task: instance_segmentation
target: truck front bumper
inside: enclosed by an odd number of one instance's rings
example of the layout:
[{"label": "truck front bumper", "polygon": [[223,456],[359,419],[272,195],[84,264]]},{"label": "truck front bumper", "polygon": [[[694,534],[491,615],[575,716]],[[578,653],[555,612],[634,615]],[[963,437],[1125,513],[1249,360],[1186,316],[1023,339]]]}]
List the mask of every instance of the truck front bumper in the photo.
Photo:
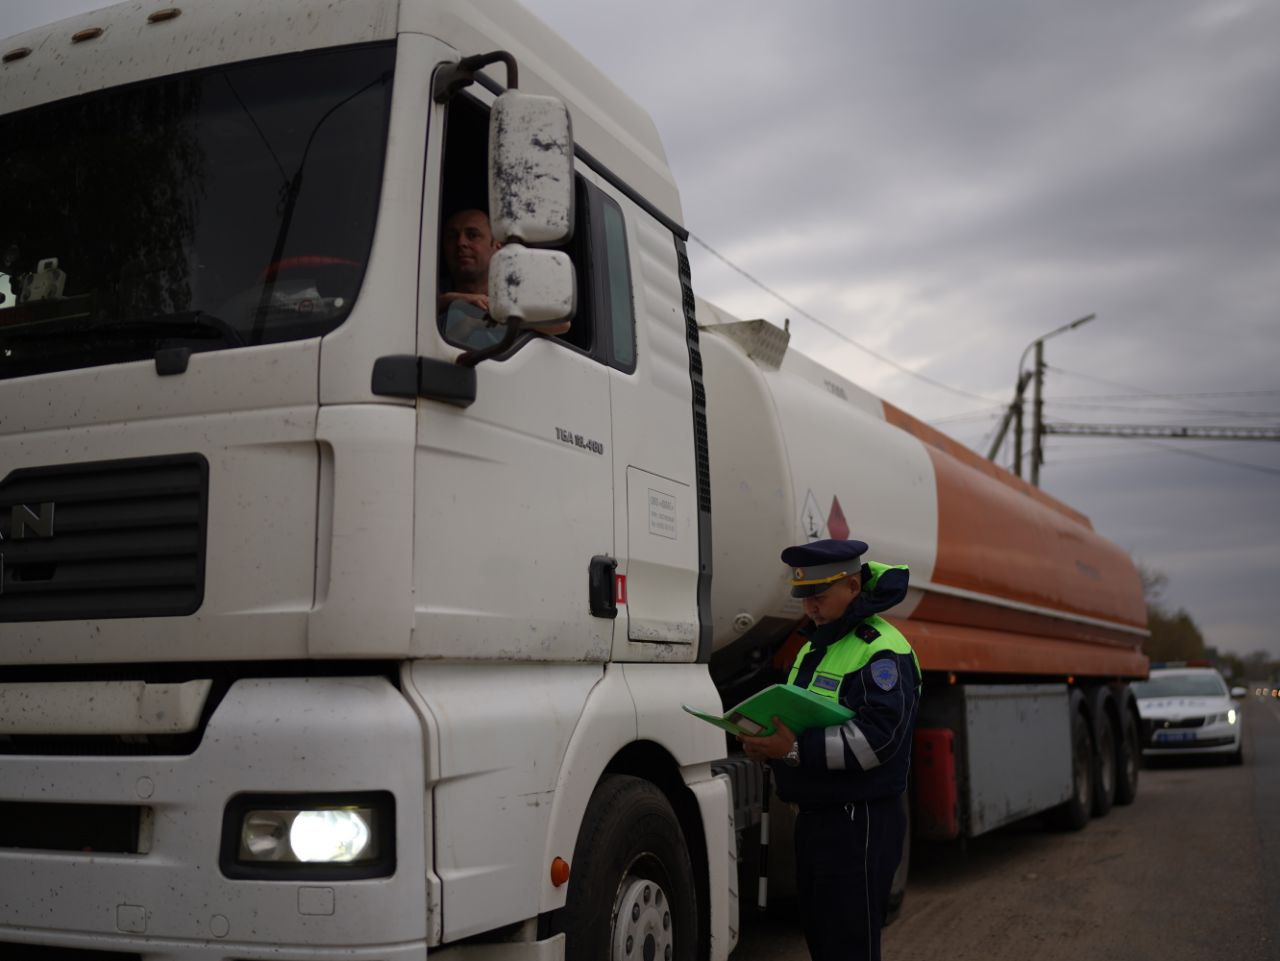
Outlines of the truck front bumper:
[{"label": "truck front bumper", "polygon": [[[419,719],[394,685],[379,677],[246,679],[233,683],[208,721],[196,750],[183,756],[91,756],[0,754],[0,801],[10,810],[40,813],[43,805],[84,805],[59,809],[93,817],[127,808],[137,812],[141,825],[134,850],[64,850],[43,831],[40,840],[24,843],[21,829],[6,833],[18,843],[0,849],[0,957],[20,956],[21,944],[100,951],[104,961],[122,956],[150,961],[293,959],[422,959],[426,956],[428,843],[424,805],[423,740]],[[288,868],[266,878],[232,878],[225,871],[224,819],[231,799],[244,795],[367,795],[370,791],[389,795],[394,804],[393,830],[387,842],[395,853],[379,876],[356,879],[294,877]]]}]

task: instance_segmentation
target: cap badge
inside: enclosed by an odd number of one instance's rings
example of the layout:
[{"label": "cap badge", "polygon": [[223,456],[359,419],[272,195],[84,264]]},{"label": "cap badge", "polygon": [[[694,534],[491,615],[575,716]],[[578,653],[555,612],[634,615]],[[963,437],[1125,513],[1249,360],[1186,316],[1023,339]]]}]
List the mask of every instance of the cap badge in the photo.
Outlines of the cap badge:
[{"label": "cap badge", "polygon": [[793,579],[798,580],[803,580],[805,576],[805,571],[801,568],[795,568],[793,572]]}]

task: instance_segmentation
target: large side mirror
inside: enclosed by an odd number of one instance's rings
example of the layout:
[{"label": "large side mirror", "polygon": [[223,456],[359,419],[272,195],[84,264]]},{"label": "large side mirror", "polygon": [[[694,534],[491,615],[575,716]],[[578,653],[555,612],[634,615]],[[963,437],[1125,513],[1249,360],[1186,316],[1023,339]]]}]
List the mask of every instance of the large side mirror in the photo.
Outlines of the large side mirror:
[{"label": "large side mirror", "polygon": [[572,236],[574,219],[573,144],[571,121],[566,104],[556,98],[509,90],[497,98],[490,113],[489,198],[491,228],[494,238],[502,243],[515,242],[531,245],[565,244]]},{"label": "large side mirror", "polygon": [[1239,686],[1230,689],[1230,695],[1233,699],[1238,700],[1244,699],[1248,696],[1248,692],[1246,688]]},{"label": "large side mirror", "polygon": [[576,308],[576,289],[574,267],[568,255],[557,251],[529,249],[519,244],[514,244],[502,248],[494,254],[490,264],[488,290],[490,314],[496,320],[505,324],[515,321],[522,330],[539,330],[552,335],[567,331]]}]

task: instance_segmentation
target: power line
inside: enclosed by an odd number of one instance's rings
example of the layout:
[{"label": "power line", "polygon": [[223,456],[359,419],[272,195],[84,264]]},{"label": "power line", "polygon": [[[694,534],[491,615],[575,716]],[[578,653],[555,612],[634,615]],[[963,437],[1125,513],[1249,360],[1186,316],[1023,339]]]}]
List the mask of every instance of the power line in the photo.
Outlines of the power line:
[{"label": "power line", "polygon": [[[1123,394],[1099,395],[1065,395],[1064,399],[1087,401],[1135,399],[1140,396],[1149,398],[1176,399],[1203,397],[1209,398],[1272,395],[1280,395],[1280,389],[1266,389],[1262,390],[1164,393],[1155,393],[1143,391],[1140,395],[1131,392]],[[1071,372],[1055,367],[1050,367],[1056,372],[1076,376]]]},{"label": "power line", "polygon": [[927,421],[930,425],[935,426],[967,420],[985,418],[990,419],[1005,408],[1006,404],[1000,404],[964,413],[955,414],[933,420]]},{"label": "power line", "polygon": [[1185,455],[1225,465],[1267,474],[1280,476],[1280,469],[1218,457],[1199,451],[1162,444],[1150,441],[1139,440],[1140,444],[1164,451]]},{"label": "power line", "polygon": [[743,269],[713,248],[699,237],[691,232],[688,236],[708,252],[751,283],[767,293],[801,316],[879,361],[934,387],[962,396],[994,404],[993,399],[951,386],[920,373],[860,343],[802,308]]},{"label": "power line", "polygon": [[1129,391],[1128,397],[1139,395],[1155,396],[1150,392],[1132,385],[1111,381],[1091,375],[1081,373],[1046,364],[1047,369],[1053,372],[1123,390]]},{"label": "power line", "polygon": [[1040,430],[1046,434],[1070,436],[1081,436],[1137,438],[1161,437],[1179,439],[1218,439],[1280,441],[1280,428],[1225,426],[1198,426],[1058,423],[1043,423]]},{"label": "power line", "polygon": [[[1054,406],[1090,409],[1189,414],[1207,414],[1237,416],[1249,418],[1280,418],[1280,411],[1245,411],[1234,409],[1228,409],[1193,407],[1156,407],[1127,404],[1103,403],[1056,398],[1050,399]],[[1128,399],[1142,400],[1142,398],[1130,394]]]},{"label": "power line", "polygon": [[1078,455],[1069,455],[1055,460],[1061,466],[1070,466],[1075,464],[1101,460],[1115,460],[1127,457],[1139,457],[1148,456],[1152,452],[1179,454],[1238,468],[1273,475],[1280,475],[1280,469],[1229,459],[1208,454],[1201,450],[1193,450],[1148,440],[1137,439],[1134,444],[1151,449],[1147,451],[1129,449],[1112,452]]},{"label": "power line", "polygon": [[[1080,448],[1072,444],[1070,450],[1066,447],[1055,448],[1055,462],[1063,465],[1102,460],[1117,460],[1128,458],[1149,457],[1154,452],[1173,451],[1177,452],[1180,448],[1139,440],[1135,444],[1122,447],[1116,445],[1104,444],[1094,447],[1085,447],[1083,453],[1079,453]],[[1237,449],[1232,441],[1214,444],[1205,444],[1197,447],[1197,451]]]}]

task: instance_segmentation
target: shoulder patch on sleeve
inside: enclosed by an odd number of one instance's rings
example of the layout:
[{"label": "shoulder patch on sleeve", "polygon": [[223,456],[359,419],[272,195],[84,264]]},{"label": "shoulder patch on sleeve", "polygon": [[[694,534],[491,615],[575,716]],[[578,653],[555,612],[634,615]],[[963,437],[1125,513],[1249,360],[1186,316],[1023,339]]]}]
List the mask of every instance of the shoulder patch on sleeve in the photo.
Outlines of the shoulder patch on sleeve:
[{"label": "shoulder patch on sleeve", "polygon": [[898,680],[899,674],[896,661],[892,659],[883,659],[873,662],[870,668],[872,678],[877,687],[885,691],[892,691]]},{"label": "shoulder patch on sleeve", "polygon": [[880,636],[880,632],[870,624],[866,623],[862,623],[855,628],[854,634],[861,639],[869,643],[875,640]]}]

